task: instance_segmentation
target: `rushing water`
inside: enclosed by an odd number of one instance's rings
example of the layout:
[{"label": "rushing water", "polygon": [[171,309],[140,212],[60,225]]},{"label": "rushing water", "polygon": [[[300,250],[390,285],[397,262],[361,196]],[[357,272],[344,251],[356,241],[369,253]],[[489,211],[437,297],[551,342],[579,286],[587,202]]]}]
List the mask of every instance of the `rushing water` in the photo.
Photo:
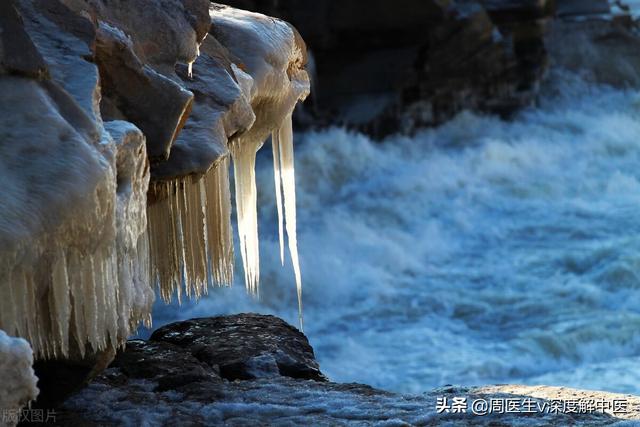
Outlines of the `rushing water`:
[{"label": "rushing water", "polygon": [[[304,288],[306,330],[324,372],[337,382],[355,381],[402,392],[418,392],[448,383],[471,385],[508,382],[573,386],[640,394],[640,116],[640,92],[584,84],[571,76],[556,75],[537,108],[524,111],[512,122],[465,113],[439,128],[426,130],[412,137],[393,137],[379,144],[364,136],[336,128],[297,136],[296,151],[299,241]],[[260,302],[246,295],[239,280],[233,289],[215,289],[197,305],[156,307],[156,325],[181,318],[247,311],[275,313],[296,324],[296,294],[291,264],[280,268],[270,152],[265,148],[258,165],[262,270]]]}]

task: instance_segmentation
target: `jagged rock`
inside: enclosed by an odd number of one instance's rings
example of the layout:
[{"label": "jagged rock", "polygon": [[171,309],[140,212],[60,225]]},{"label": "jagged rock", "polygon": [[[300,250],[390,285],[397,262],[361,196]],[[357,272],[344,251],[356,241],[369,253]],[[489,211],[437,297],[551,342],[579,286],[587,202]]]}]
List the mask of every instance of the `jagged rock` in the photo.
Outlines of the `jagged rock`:
[{"label": "jagged rock", "polygon": [[150,2],[146,0],[65,0],[69,7],[78,12],[87,11],[100,20],[120,29],[132,39],[134,51],[143,62],[150,64],[162,73],[172,74],[176,62],[188,63],[197,60],[198,46],[208,31],[208,16],[209,2],[205,0],[171,0]]},{"label": "jagged rock", "polygon": [[187,350],[197,358],[211,366],[218,366],[221,376],[229,380],[240,379],[251,379],[266,375],[278,375],[304,379],[325,380],[315,360],[313,351],[305,336],[296,329],[276,317],[253,314],[243,314],[231,316],[196,319],[167,325],[155,331],[149,341],[170,343]]},{"label": "jagged rock", "polygon": [[193,65],[192,76],[189,76],[186,67],[178,67],[178,73],[183,83],[195,96],[193,107],[182,131],[173,145],[169,161],[155,164],[152,170],[152,175],[154,180],[167,179],[190,175],[202,175],[221,159],[229,155],[227,144],[230,137],[245,132],[254,124],[255,115],[248,100],[243,94],[239,85],[226,49],[211,35],[202,42],[199,59]]},{"label": "jagged rock", "polygon": [[106,2],[101,0],[66,0],[77,13],[89,13],[101,21],[95,58],[103,78],[103,95],[101,107],[107,119],[122,119],[131,121],[146,134],[148,154],[152,162],[168,160],[171,148],[189,115],[194,95],[186,89],[174,71],[176,63],[190,64],[196,60],[199,52],[199,46],[210,27],[209,4],[208,0],[173,0],[151,5],[146,0],[119,0]]}]

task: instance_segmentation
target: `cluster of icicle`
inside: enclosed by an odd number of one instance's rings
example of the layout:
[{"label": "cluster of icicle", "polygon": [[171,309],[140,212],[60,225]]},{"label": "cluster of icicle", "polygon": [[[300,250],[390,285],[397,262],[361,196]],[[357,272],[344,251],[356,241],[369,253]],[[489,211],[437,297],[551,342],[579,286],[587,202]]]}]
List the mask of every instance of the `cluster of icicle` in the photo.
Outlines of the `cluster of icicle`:
[{"label": "cluster of icicle", "polygon": [[[250,294],[259,294],[260,267],[255,170],[256,154],[270,134],[272,139],[281,260],[284,265],[285,230],[296,283],[300,324],[302,329],[302,287],[296,233],[296,207],[292,120],[292,113],[298,101],[306,98],[310,90],[309,78],[304,68],[304,51],[291,27],[284,22],[249,12],[228,8],[212,14],[214,28],[219,31],[233,33],[235,37],[222,37],[228,43],[227,48],[247,66],[242,70],[233,63],[232,68],[244,97],[254,110],[256,119],[252,127],[228,142],[234,169],[235,198],[240,257],[243,265],[245,286]],[[153,276],[160,287],[163,298],[168,301],[175,292],[180,299],[180,288],[184,287],[188,295],[197,297],[204,293],[211,282],[220,285],[230,284],[232,280],[233,251],[229,217],[231,212],[228,176],[228,160],[225,159],[207,172],[203,178],[189,177],[162,183],[153,184],[150,192],[157,201],[149,210]]]},{"label": "cluster of icicle", "polygon": [[228,158],[223,158],[219,163],[211,168],[203,177],[199,178],[189,176],[175,180],[152,183],[149,194],[154,198],[148,209],[151,253],[153,261],[152,274],[153,282],[159,283],[161,295],[165,301],[170,301],[175,293],[180,302],[183,286],[188,297],[198,298],[207,291],[208,285],[230,285],[233,277],[233,243],[230,220],[231,212],[231,204],[229,186],[229,165]]},{"label": "cluster of icicle", "polygon": [[[0,324],[7,334],[27,338],[38,358],[55,358],[77,353],[82,357],[88,352],[94,352],[116,346],[124,341],[142,320],[150,324],[150,305],[153,299],[140,301],[138,283],[144,288],[149,282],[149,253],[144,210],[127,224],[129,231],[120,230],[115,218],[116,208],[123,202],[116,199],[115,177],[109,173],[110,179],[103,180],[91,198],[76,207],[76,216],[68,219],[54,235],[46,236],[43,241],[29,242],[12,255],[5,253],[0,258],[0,288],[5,291],[0,301]],[[130,235],[131,241],[123,241],[125,235]],[[118,243],[113,245],[114,237]]]},{"label": "cluster of icicle", "polygon": [[[245,273],[245,281],[248,291],[257,295],[260,275],[259,264],[259,248],[257,210],[256,211],[257,195],[255,179],[255,153],[263,142],[255,141],[252,145],[242,140],[232,146],[235,175],[235,195],[240,246],[240,250]],[[276,204],[278,216],[280,251],[281,262],[284,266],[284,226],[286,222],[286,230],[291,258],[294,270],[297,291],[300,322],[302,328],[302,287],[297,246],[296,219],[295,177],[294,166],[292,121],[291,114],[287,114],[280,128],[272,132],[272,142]]]},{"label": "cluster of icicle", "polygon": [[[273,141],[274,167],[282,262],[284,258],[285,229],[294,269],[302,327],[301,277],[297,250],[293,145],[291,114],[297,102],[309,93],[308,76],[299,63],[303,53],[296,47],[294,33],[287,24],[259,15],[230,10],[223,16],[229,16],[231,40],[246,48],[241,32],[246,31],[258,40],[244,54],[249,73],[233,67],[244,97],[254,110],[257,119],[253,127],[229,142],[230,156],[223,157],[202,176],[189,176],[169,181],[149,184],[149,168],[143,133],[127,122],[110,122],[109,132],[99,128],[103,140],[84,140],[84,134],[65,122],[59,127],[74,137],[74,149],[62,138],[49,140],[46,146],[62,150],[70,160],[68,165],[49,162],[52,176],[63,176],[78,196],[66,198],[65,209],[26,211],[24,216],[42,215],[44,232],[35,226],[32,235],[9,229],[10,243],[0,246],[0,328],[10,335],[28,338],[37,358],[77,357],[122,345],[142,320],[150,325],[153,299],[152,284],[158,284],[162,298],[170,301],[173,295],[199,298],[212,285],[230,285],[233,278],[233,248],[229,170],[230,157],[234,162],[235,194],[239,240],[247,290],[257,295],[260,274],[255,172],[255,155],[270,133]],[[35,86],[33,100],[27,98],[29,86],[18,87],[16,82],[5,80],[4,95],[11,88],[34,109],[33,115],[57,111],[57,107],[49,106],[40,88]],[[6,193],[6,200],[22,200],[23,193]],[[81,167],[87,167],[86,175],[71,173]],[[40,136],[50,131],[43,120]],[[36,169],[42,175],[50,172],[48,168]],[[4,144],[7,151],[18,145]],[[28,194],[36,201],[39,194]],[[48,189],[45,181],[42,192]]]},{"label": "cluster of icicle", "polygon": [[[149,204],[148,213],[153,282],[159,284],[161,296],[166,301],[171,301],[174,293],[181,302],[183,287],[188,298],[198,298],[207,292],[208,287],[212,285],[223,286],[230,285],[233,279],[233,242],[231,228],[231,202],[229,184],[229,158],[225,157],[202,177],[187,177],[174,180],[151,183],[149,194],[156,201]],[[235,175],[235,194],[240,251],[244,269],[244,278],[248,292],[257,295],[259,282],[259,249],[255,171],[255,155],[263,141],[248,141],[240,139],[232,147]],[[285,118],[281,127],[273,131],[272,140],[281,261],[284,266],[284,231],[285,225],[291,259],[293,264],[298,298],[300,321],[302,327],[302,288],[296,234],[296,208],[292,121],[290,113]]]}]

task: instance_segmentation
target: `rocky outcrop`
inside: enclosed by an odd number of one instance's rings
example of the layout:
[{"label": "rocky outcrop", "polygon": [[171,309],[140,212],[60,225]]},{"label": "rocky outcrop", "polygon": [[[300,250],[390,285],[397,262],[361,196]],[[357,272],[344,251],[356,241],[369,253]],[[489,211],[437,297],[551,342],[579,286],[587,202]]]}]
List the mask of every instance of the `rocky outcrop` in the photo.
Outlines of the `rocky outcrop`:
[{"label": "rocky outcrop", "polygon": [[230,4],[279,16],[293,23],[305,37],[314,60],[312,64],[316,79],[312,105],[320,119],[315,119],[317,123],[328,117],[376,135],[383,135],[401,130],[410,131],[422,126],[441,123],[463,109],[474,109],[507,115],[532,101],[546,66],[546,56],[543,39],[545,22],[553,15],[553,1],[487,0],[427,1],[405,0],[394,3],[392,8],[385,0],[370,1],[366,4],[353,0],[338,2],[326,0],[303,5],[293,0],[266,1],[232,0]]},{"label": "rocky outcrop", "polygon": [[[257,425],[421,425],[425,426],[456,425],[485,426],[508,425],[537,426],[604,426],[614,424],[622,419],[640,419],[638,397],[546,386],[490,386],[474,388],[447,386],[414,396],[391,393],[358,384],[340,384],[327,381],[320,372],[305,336],[278,318],[251,314],[195,319],[168,325],[156,331],[149,341],[131,341],[110,367],[88,387],[67,401],[58,411],[57,423],[64,426],[81,425],[174,425],[179,420],[180,425],[227,425],[234,426]],[[578,405],[573,412],[562,409],[566,403]],[[494,409],[490,414],[485,403]],[[451,404],[457,402],[456,410]]]},{"label": "rocky outcrop", "polygon": [[277,317],[252,314],[198,319],[167,325],[155,331],[151,336],[149,342],[169,343],[185,350],[201,361],[210,366],[216,366],[221,377],[231,381],[238,379],[242,380],[258,378],[262,376],[281,376],[322,381],[326,380],[320,371],[312,349],[304,335]]},{"label": "rocky outcrop", "polygon": [[[230,4],[284,18],[294,24],[304,35],[311,53],[315,89],[311,101],[297,118],[301,125],[314,126],[329,123],[341,123],[378,137],[397,132],[411,132],[419,127],[440,124],[464,109],[498,114],[505,118],[534,102],[550,65],[592,68],[594,64],[604,69],[609,61],[621,72],[607,79],[613,83],[619,76],[625,84],[631,79],[637,41],[628,28],[631,23],[624,1],[611,3],[606,0],[404,0],[390,4],[383,0],[364,3],[353,0],[338,2],[327,0],[303,4],[294,0],[263,1],[245,0],[230,0]],[[594,53],[597,59],[585,60],[594,48],[593,40],[603,48]],[[618,16],[613,19],[612,10],[618,10]],[[617,21],[613,27],[603,21]]]},{"label": "rocky outcrop", "polygon": [[567,69],[579,74],[586,80],[622,87],[640,87],[640,79],[638,75],[640,64],[637,53],[640,48],[639,26],[624,7],[624,2],[618,2],[616,8],[610,8],[608,2],[595,0],[587,2],[579,2],[563,0],[558,3],[559,18],[551,23],[545,36],[551,63],[557,68]]}]

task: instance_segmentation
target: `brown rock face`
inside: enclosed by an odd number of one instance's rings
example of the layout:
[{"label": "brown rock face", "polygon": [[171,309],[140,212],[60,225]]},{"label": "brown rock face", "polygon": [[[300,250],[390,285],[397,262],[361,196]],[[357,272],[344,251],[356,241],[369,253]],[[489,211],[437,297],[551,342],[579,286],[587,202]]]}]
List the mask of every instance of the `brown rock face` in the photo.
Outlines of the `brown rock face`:
[{"label": "brown rock face", "polygon": [[200,46],[200,55],[193,65],[191,77],[186,66],[178,66],[177,73],[181,84],[194,94],[194,101],[189,117],[172,147],[169,161],[156,163],[152,170],[152,179],[157,180],[165,180],[190,175],[201,175],[220,159],[229,155],[227,144],[229,138],[250,128],[255,118],[247,99],[243,95],[234,75],[228,51],[210,34]]}]

